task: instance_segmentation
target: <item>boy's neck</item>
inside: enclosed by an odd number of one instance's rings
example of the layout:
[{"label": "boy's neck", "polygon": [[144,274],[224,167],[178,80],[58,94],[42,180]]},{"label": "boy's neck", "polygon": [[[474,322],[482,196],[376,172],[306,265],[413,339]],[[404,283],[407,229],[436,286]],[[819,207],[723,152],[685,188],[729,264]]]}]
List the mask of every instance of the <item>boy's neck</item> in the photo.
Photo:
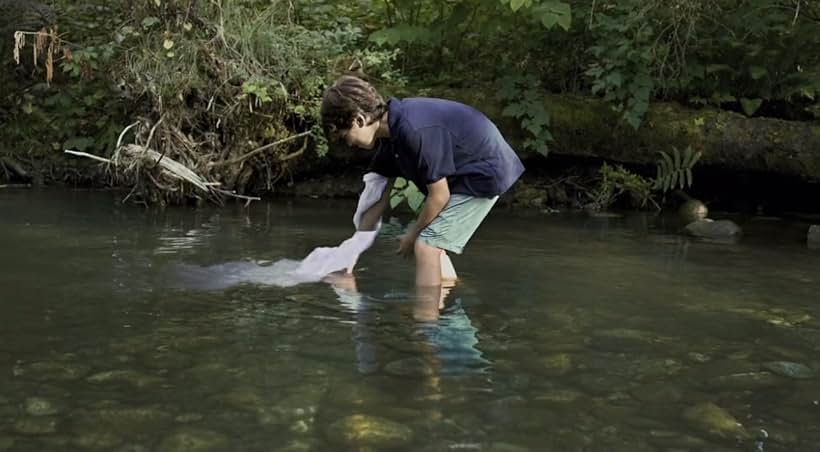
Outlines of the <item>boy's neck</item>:
[{"label": "boy's neck", "polygon": [[385,111],[385,112],[379,121],[379,126],[376,132],[376,138],[389,138],[390,136],[389,123],[388,119],[389,115],[389,111]]}]

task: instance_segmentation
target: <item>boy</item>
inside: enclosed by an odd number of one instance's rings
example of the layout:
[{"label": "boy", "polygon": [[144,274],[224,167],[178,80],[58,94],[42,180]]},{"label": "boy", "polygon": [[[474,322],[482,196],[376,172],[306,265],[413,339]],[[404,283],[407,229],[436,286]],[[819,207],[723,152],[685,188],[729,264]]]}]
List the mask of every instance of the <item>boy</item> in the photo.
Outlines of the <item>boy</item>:
[{"label": "boy", "polygon": [[[508,190],[524,171],[522,163],[496,127],[485,115],[469,106],[448,100],[430,98],[384,99],[372,85],[357,76],[342,76],[325,93],[321,109],[323,127],[329,139],[344,140],[348,145],[375,151],[369,170],[389,178],[402,177],[413,182],[427,198],[413,229],[400,238],[398,253],[406,257],[413,253],[416,260],[416,285],[420,287],[442,286],[442,261],[447,251],[459,254],[501,194]],[[380,198],[362,217],[358,230],[373,230],[389,202],[391,183]]]}]

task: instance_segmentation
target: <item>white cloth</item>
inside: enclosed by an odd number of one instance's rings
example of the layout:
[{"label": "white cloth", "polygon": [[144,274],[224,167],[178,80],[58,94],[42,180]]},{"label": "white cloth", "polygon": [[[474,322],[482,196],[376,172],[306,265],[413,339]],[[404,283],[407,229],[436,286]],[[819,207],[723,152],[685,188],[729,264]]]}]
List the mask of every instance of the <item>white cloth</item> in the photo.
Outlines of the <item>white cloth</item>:
[{"label": "white cloth", "polygon": [[359,225],[364,213],[373,205],[380,200],[387,186],[388,179],[376,173],[370,172],[363,176],[365,187],[359,198],[356,211],[353,217],[353,223],[357,230],[350,238],[344,241],[338,247],[320,247],[311,252],[300,264],[294,273],[302,278],[319,280],[331,273],[344,270],[351,271],[362,253],[372,246],[381,227],[381,219],[376,225],[375,229],[370,231],[358,231]]},{"label": "white cloth", "polygon": [[[178,266],[173,285],[182,288],[215,289],[225,288],[242,283],[252,283],[287,287],[302,283],[318,282],[331,273],[344,270],[352,270],[361,254],[373,244],[381,226],[380,220],[373,231],[356,231],[351,237],[335,247],[320,247],[315,249],[303,260],[282,259],[269,265],[260,265],[254,262],[229,262],[208,267],[200,267],[182,264]],[[356,211],[353,217],[354,226],[358,229],[363,214],[380,199],[387,187],[388,179],[376,173],[366,173],[363,178],[365,187],[359,199]]]}]

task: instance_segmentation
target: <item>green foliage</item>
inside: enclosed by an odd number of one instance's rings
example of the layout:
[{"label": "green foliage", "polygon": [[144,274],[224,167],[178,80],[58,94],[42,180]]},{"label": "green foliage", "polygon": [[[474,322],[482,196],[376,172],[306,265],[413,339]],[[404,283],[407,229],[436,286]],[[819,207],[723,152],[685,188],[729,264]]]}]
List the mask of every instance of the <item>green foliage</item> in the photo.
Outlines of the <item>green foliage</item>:
[{"label": "green foliage", "polygon": [[671,156],[665,152],[659,150],[660,157],[657,163],[657,170],[653,188],[664,193],[677,187],[680,189],[691,187],[693,180],[692,169],[701,157],[701,151],[693,151],[689,145],[681,153],[677,148],[673,146]]},{"label": "green foliage", "polygon": [[54,53],[55,76],[50,84],[39,82],[46,77],[39,73],[43,66],[26,67],[26,71],[34,70],[35,74],[28,78],[18,78],[7,81],[9,89],[1,95],[3,102],[10,107],[5,112],[0,138],[3,142],[15,144],[10,148],[18,150],[17,158],[25,163],[33,177],[38,180],[57,180],[72,179],[73,174],[53,174],[49,169],[66,148],[98,153],[111,151],[124,124],[127,107],[114,83],[107,78],[108,70],[116,58],[118,49],[117,42],[99,31],[103,25],[116,25],[122,23],[123,17],[116,17],[116,11],[105,5],[71,3],[65,6],[58,25],[63,39],[61,46],[69,51],[66,55]]},{"label": "green foliage", "polygon": [[698,22],[698,39],[691,41],[685,69],[678,80],[680,89],[691,102],[724,106],[738,105],[740,111],[751,117],[770,102],[794,102],[797,114],[810,114],[810,109],[801,106],[816,103],[820,88],[820,54],[816,50],[820,45],[820,9],[815,2],[766,0],[739,0],[734,2],[721,2],[706,16],[712,20]]},{"label": "green foliage", "polygon": [[654,87],[654,82],[650,74],[652,55],[650,46],[653,36],[653,29],[640,9],[630,7],[630,5],[621,3],[609,13],[602,13],[595,16],[595,29],[600,37],[597,44],[590,47],[589,51],[596,58],[585,73],[592,78],[592,93],[604,93],[604,99],[613,103],[617,111],[621,113],[622,119],[635,129],[639,127],[647,110]]},{"label": "green foliage", "polygon": [[625,194],[629,196],[634,207],[644,208],[649,204],[659,207],[652,196],[653,182],[618,165],[611,166],[604,162],[599,171],[600,180],[597,188],[592,194],[592,201],[589,206],[594,210],[602,210],[612,205],[621,195]]},{"label": "green foliage", "polygon": [[405,202],[415,214],[420,211],[425,199],[424,194],[420,192],[414,183],[403,178],[396,178],[390,194],[390,202],[391,208],[395,208]]},{"label": "green foliage", "polygon": [[552,141],[553,137],[549,131],[550,117],[544,106],[544,102],[537,88],[537,79],[533,76],[508,76],[499,80],[498,98],[504,103],[505,107],[502,113],[504,116],[513,117],[520,120],[522,129],[528,132],[529,136],[524,143],[524,147],[535,151],[547,157],[549,150],[547,142]]},{"label": "green foliage", "polygon": [[[170,115],[162,127],[173,125],[197,144],[200,152],[246,152],[256,146],[309,130],[313,132],[309,145],[321,155],[328,149],[318,126],[320,98],[326,84],[345,70],[353,58],[361,59],[369,76],[382,88],[402,87],[408,80],[435,95],[447,87],[475,89],[477,99],[494,95],[482,87],[496,86],[506,115],[517,119],[527,134],[526,148],[548,154],[550,116],[543,106],[540,91],[599,95],[610,101],[625,123],[638,128],[654,99],[735,110],[749,116],[772,116],[802,120],[820,117],[820,2],[801,0],[497,0],[414,1],[320,0],[301,2],[248,0],[127,2],[123,0],[53,1],[61,7],[59,30],[72,49],[74,58],[55,61],[60,70],[51,87],[30,88],[43,77],[30,64],[5,83],[2,139],[24,148],[56,152],[65,146],[106,153],[119,131],[137,115],[156,120],[161,113]],[[255,169],[273,165],[278,158],[300,150],[304,142],[295,141],[257,157]],[[265,179],[256,173],[246,178]]]},{"label": "green foliage", "polygon": [[546,29],[550,29],[557,25],[567,32],[570,28],[572,20],[572,9],[570,4],[562,1],[546,0],[501,0],[502,3],[509,6],[513,12],[526,12],[534,19],[540,22]]}]

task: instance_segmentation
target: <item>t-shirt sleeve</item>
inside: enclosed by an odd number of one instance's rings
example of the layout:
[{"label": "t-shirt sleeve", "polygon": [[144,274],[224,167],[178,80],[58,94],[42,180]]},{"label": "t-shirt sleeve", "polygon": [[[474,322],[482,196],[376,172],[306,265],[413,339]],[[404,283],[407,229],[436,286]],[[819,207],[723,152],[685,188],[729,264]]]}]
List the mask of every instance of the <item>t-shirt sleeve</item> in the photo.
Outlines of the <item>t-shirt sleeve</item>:
[{"label": "t-shirt sleeve", "polygon": [[401,176],[396,160],[393,155],[392,147],[386,143],[381,145],[380,145],[373,157],[367,170],[367,172],[375,172],[385,177],[392,178]]},{"label": "t-shirt sleeve", "polygon": [[418,167],[420,174],[424,177],[427,184],[433,183],[441,179],[455,174],[454,154],[452,133],[443,127],[428,127],[416,131],[413,138],[409,142],[410,147],[418,157]]}]

